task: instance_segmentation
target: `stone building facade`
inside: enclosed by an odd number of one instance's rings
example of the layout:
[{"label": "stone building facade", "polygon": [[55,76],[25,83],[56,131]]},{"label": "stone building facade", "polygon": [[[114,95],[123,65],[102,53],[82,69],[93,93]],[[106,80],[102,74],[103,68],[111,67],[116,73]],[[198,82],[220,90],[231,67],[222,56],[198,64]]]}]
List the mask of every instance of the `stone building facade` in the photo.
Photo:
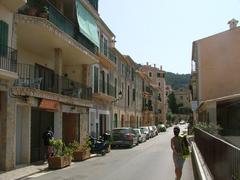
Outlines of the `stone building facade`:
[{"label": "stone building facade", "polygon": [[[156,76],[161,75],[154,80],[138,67],[136,63],[130,56],[121,54],[115,47],[115,36],[100,17],[98,11],[98,1],[78,0],[71,1],[59,0],[50,0],[44,5],[48,7],[48,15],[41,12],[41,7],[35,12],[27,6],[25,0],[16,0],[12,3],[8,0],[2,0],[0,6],[0,94],[0,170],[9,170],[21,165],[44,160],[44,148],[42,138],[43,132],[50,126],[54,131],[54,137],[62,140],[66,144],[76,140],[82,143],[89,134],[96,136],[117,127],[138,127],[144,125],[153,125],[160,122],[165,122],[165,88],[164,71],[156,69]],[[91,33],[84,26],[91,22]]]}]

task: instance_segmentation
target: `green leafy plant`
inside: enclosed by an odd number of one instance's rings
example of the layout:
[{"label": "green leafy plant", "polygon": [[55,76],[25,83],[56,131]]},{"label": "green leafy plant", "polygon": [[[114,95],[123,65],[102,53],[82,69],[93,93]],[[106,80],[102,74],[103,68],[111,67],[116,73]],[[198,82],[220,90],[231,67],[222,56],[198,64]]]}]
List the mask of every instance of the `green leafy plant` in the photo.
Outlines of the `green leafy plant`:
[{"label": "green leafy plant", "polygon": [[83,144],[81,144],[77,141],[73,141],[73,142],[69,144],[69,146],[72,150],[73,151],[85,151],[90,148],[91,144],[91,140],[90,142],[89,138],[87,138],[85,139]]},{"label": "green leafy plant", "polygon": [[62,152],[63,146],[64,145],[61,139],[52,139],[54,140],[50,140],[50,145],[53,146],[54,150],[54,155],[57,156],[62,156],[63,154],[63,150]]},{"label": "green leafy plant", "polygon": [[193,127],[201,129],[211,134],[218,134],[219,130],[223,129],[219,126],[219,125],[211,123],[204,122],[200,122],[198,123]]}]

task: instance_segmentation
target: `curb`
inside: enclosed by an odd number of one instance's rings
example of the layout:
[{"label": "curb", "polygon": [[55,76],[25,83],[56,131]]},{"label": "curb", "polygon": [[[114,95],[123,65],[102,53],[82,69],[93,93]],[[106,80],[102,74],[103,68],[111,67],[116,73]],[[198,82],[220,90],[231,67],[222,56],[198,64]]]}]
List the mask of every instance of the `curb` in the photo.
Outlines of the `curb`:
[{"label": "curb", "polygon": [[194,161],[196,167],[197,175],[198,176],[199,180],[214,180],[214,179],[211,174],[199,150],[195,142],[192,141],[191,144],[192,142],[192,158]]}]

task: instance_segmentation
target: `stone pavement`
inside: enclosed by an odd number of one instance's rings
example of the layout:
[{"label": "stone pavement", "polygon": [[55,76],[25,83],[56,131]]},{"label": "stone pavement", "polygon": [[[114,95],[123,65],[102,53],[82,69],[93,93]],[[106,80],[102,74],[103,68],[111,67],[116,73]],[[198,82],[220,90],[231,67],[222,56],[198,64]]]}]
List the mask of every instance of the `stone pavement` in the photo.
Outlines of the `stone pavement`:
[{"label": "stone pavement", "polygon": [[18,167],[15,169],[10,171],[4,172],[0,172],[0,180],[15,180],[23,178],[32,174],[34,174],[48,169],[48,165],[46,162],[45,164],[35,165],[27,165],[19,167]]},{"label": "stone pavement", "polygon": [[[28,176],[45,171],[48,171],[48,164],[46,163],[41,163],[39,164],[26,165],[18,166],[16,169],[9,171],[6,172],[0,171],[0,180],[19,180],[23,179]],[[98,155],[94,154],[91,154],[90,158],[96,157]],[[73,162],[70,164],[74,164]]]}]

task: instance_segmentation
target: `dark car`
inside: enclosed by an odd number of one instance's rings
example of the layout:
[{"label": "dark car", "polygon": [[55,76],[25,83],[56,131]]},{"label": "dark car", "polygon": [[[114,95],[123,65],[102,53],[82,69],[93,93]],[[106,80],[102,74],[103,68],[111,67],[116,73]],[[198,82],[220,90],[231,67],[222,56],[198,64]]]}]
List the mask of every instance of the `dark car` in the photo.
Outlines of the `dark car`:
[{"label": "dark car", "polygon": [[122,146],[133,147],[133,146],[138,144],[138,137],[133,129],[129,127],[124,127],[126,128],[122,127],[124,128],[118,128],[114,129],[111,131],[112,143],[112,147],[118,146]]},{"label": "dark car", "polygon": [[159,132],[166,132],[166,126],[163,124],[158,124],[158,126],[157,127]]}]

